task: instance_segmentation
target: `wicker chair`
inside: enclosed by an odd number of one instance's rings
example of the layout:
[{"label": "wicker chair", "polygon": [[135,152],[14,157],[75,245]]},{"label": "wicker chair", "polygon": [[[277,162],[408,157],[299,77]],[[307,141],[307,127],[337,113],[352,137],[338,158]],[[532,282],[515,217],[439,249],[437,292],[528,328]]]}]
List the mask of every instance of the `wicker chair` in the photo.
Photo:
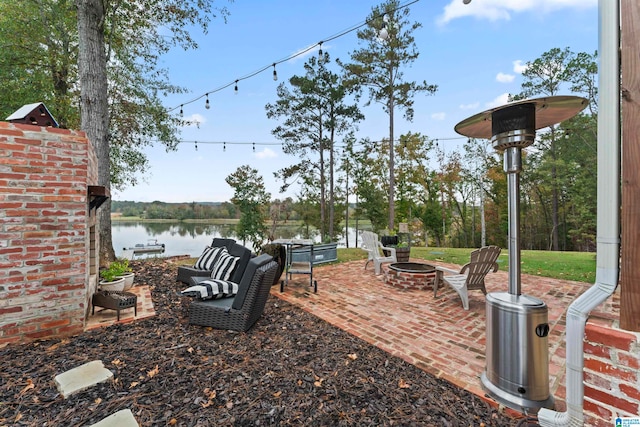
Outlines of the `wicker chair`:
[{"label": "wicker chair", "polygon": [[197,300],[191,303],[189,310],[189,324],[211,327],[217,329],[244,331],[249,330],[262,314],[273,283],[274,277],[278,269],[278,265],[270,255],[264,254],[250,260],[240,283],[238,293],[232,298],[227,298],[212,300]]}]

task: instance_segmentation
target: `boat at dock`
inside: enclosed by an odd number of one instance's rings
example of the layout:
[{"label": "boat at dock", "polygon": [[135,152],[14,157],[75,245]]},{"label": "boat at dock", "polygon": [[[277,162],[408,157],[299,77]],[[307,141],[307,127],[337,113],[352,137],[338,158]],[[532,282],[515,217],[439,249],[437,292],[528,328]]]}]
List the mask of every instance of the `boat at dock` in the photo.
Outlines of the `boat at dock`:
[{"label": "boat at dock", "polygon": [[123,255],[125,258],[132,259],[136,256],[143,255],[156,254],[160,254],[165,252],[165,244],[159,243],[154,238],[145,244],[136,244],[135,246],[127,248],[123,248]]}]

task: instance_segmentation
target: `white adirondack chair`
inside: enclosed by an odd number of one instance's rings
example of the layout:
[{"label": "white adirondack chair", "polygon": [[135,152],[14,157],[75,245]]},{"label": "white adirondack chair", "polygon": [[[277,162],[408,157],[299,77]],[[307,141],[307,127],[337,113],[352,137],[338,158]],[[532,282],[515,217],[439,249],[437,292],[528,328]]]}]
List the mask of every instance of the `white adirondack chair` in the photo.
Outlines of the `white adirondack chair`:
[{"label": "white adirondack chair", "polygon": [[[480,290],[486,295],[486,290],[484,280],[486,275],[491,271],[496,272],[499,267],[497,260],[501,250],[498,246],[485,246],[472,252],[470,258],[470,262],[466,264],[458,271],[452,270],[444,267],[438,266],[436,280],[434,284],[434,296],[435,298],[440,282],[442,281],[447,284],[457,292],[461,298],[464,309],[469,311],[469,305],[468,290]],[[447,275],[444,273],[454,273]]]},{"label": "white adirondack chair", "polygon": [[[376,276],[381,273],[381,265],[384,263],[393,263],[397,262],[396,253],[395,248],[389,247],[384,247],[378,238],[378,234],[368,231],[364,231],[361,233],[362,243],[362,248],[368,252],[368,258],[365,264],[365,270],[369,262],[373,261]],[[382,250],[388,251],[389,255],[387,257]]]}]

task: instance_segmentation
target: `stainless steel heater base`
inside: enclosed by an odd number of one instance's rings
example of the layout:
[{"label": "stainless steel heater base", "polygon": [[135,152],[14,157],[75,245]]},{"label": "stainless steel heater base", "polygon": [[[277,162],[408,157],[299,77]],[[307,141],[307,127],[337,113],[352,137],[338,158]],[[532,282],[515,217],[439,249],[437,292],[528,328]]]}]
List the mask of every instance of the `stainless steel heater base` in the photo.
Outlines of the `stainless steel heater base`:
[{"label": "stainless steel heater base", "polygon": [[537,413],[542,408],[554,409],[554,400],[553,396],[549,396],[547,399],[542,401],[532,400],[516,396],[501,389],[493,384],[487,377],[485,371],[481,375],[481,383],[482,387],[489,395],[492,398],[500,404],[523,413]]}]

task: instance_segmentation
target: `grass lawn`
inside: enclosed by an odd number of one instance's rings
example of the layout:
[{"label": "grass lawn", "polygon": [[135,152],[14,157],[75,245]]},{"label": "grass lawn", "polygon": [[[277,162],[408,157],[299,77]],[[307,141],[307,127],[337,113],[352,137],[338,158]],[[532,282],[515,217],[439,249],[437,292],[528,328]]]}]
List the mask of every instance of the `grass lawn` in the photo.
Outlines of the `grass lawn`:
[{"label": "grass lawn", "polygon": [[[566,280],[570,280],[591,283],[595,283],[596,254],[585,252],[560,252],[523,250],[521,254],[521,273]],[[414,258],[463,265],[469,261],[472,248],[459,248],[415,247],[411,249],[411,258]],[[359,248],[337,248],[338,262],[345,262],[366,259],[366,252]],[[500,270],[508,271],[508,251],[503,249],[499,258]],[[182,265],[192,265],[196,259],[192,258],[178,261]]]},{"label": "grass lawn", "polygon": [[[521,254],[521,273],[566,280],[570,280],[591,283],[595,283],[596,254],[585,252],[560,252],[523,250]],[[461,248],[413,247],[411,251],[411,257],[416,258],[463,265],[469,261],[472,248]],[[338,248],[338,262],[350,261],[360,259],[366,259],[366,252],[357,248]],[[501,270],[508,271],[508,249],[503,249],[498,261]]]}]

